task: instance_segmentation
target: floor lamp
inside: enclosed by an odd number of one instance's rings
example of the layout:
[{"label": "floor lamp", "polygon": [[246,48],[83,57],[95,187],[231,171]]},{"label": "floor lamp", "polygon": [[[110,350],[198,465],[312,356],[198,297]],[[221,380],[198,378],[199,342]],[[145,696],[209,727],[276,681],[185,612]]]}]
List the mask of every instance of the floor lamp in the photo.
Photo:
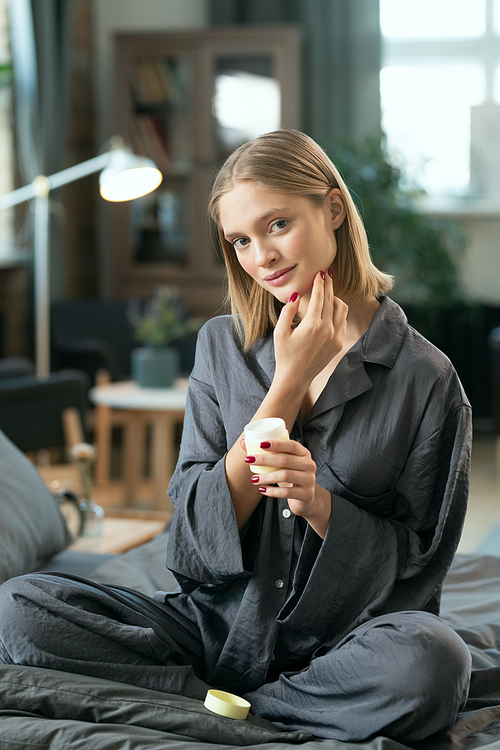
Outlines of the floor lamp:
[{"label": "floor lamp", "polygon": [[109,201],[118,202],[136,199],[151,192],[158,187],[162,180],[162,174],[150,159],[136,155],[124,145],[121,138],[117,137],[111,139],[111,148],[101,155],[49,176],[39,175],[28,185],[13,191],[0,197],[0,210],[34,199],[34,258],[36,374],[44,377],[50,373],[50,320],[49,253],[49,192],[91,174],[101,171],[99,180],[101,197]]}]

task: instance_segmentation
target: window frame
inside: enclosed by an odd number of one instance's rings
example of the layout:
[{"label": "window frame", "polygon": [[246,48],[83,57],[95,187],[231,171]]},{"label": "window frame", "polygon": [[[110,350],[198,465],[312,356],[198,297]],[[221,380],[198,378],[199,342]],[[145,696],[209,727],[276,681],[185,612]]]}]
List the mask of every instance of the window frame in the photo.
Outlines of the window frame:
[{"label": "window frame", "polygon": [[[500,104],[500,0],[485,0],[484,13],[485,26],[484,33],[475,37],[431,38],[397,38],[384,35],[381,28],[382,52],[381,69],[394,66],[421,65],[432,62],[453,65],[460,61],[477,63],[484,71],[485,81],[485,102]],[[497,17],[495,22],[495,12]]]}]

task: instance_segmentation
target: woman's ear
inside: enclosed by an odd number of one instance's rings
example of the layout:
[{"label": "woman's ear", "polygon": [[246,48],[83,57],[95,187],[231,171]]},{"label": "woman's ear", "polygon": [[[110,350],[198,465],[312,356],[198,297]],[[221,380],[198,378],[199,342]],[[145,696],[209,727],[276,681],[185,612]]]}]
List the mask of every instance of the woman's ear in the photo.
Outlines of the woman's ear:
[{"label": "woman's ear", "polygon": [[340,188],[334,188],[327,194],[327,199],[331,216],[333,228],[335,230],[339,228],[345,219],[346,213],[346,209]]}]

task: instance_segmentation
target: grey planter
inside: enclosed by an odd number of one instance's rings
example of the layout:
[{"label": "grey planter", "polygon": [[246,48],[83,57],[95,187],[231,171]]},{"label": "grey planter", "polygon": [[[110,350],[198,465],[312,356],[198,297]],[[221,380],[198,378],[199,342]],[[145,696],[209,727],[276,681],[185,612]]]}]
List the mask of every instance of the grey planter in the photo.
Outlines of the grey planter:
[{"label": "grey planter", "polygon": [[175,348],[167,347],[154,348],[152,347],[143,347],[132,350],[132,376],[134,380],[139,386],[149,388],[163,388],[172,387],[175,380],[179,376],[180,366],[180,357],[178,352]]}]

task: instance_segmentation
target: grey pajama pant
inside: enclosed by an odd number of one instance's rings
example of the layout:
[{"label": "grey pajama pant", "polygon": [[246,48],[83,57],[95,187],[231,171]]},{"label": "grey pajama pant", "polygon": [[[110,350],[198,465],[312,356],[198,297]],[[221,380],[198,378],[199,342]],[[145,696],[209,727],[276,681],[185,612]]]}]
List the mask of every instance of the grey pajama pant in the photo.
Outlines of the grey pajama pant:
[{"label": "grey pajama pant", "polygon": [[[414,611],[383,615],[359,626],[326,654],[315,659],[301,672],[281,675],[277,681],[266,684],[245,696],[252,704],[252,713],[273,722],[282,729],[307,731],[319,737],[355,742],[379,733],[404,741],[417,741],[452,725],[467,698],[471,667],[470,655],[462,639],[439,618],[426,612]],[[5,582],[0,588],[0,663],[37,666],[115,680],[151,689],[203,699],[209,686],[203,681],[203,648],[192,623],[181,623],[176,612],[140,593],[118,586],[105,586],[75,577],[55,574],[31,574]]]}]

